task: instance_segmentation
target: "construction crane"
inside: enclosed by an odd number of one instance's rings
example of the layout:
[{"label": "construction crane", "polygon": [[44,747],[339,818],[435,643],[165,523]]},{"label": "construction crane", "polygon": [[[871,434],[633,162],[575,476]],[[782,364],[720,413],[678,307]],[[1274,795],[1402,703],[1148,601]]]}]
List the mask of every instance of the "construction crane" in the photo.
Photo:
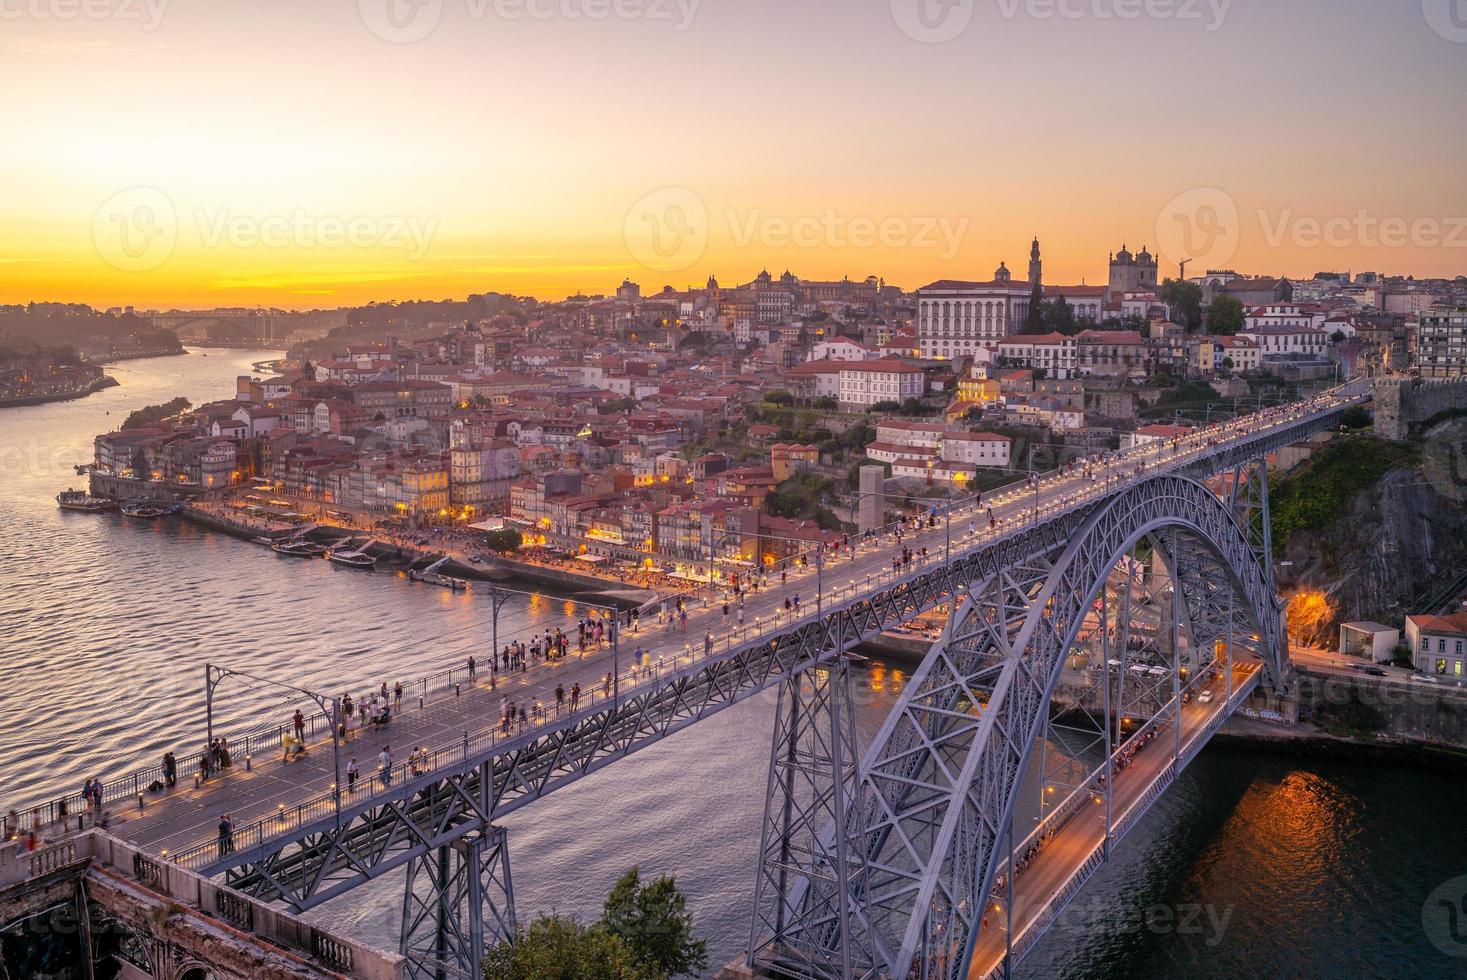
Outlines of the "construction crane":
[{"label": "construction crane", "polygon": [[1194,260],[1190,259],[1185,259],[1180,261],[1179,266],[1179,281],[1185,281],[1186,277],[1185,274],[1186,266]]}]

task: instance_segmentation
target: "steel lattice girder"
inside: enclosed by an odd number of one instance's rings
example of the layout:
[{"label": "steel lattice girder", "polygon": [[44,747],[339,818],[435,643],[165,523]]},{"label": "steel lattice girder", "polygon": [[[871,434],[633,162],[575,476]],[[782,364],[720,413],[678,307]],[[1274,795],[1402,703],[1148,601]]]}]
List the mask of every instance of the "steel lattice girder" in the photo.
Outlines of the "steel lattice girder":
[{"label": "steel lattice girder", "polygon": [[489,825],[516,809],[814,665],[824,663],[864,640],[946,602],[960,588],[1060,546],[1084,521],[1085,510],[1076,510],[969,550],[948,565],[918,569],[849,604],[800,621],[785,632],[714,661],[685,667],[660,687],[628,695],[615,707],[581,712],[558,728],[507,740],[449,775],[432,774],[409,781],[392,793],[342,810],[340,824],[331,816],[202,868],[204,874],[226,873],[228,885],[265,900],[282,900],[297,911],[312,908],[433,849]]},{"label": "steel lattice girder", "polygon": [[[994,591],[989,629],[1002,636],[1000,617],[1023,608],[1024,565],[1069,539],[1098,504],[1086,503],[1024,530],[966,549],[944,567],[914,571],[830,611],[820,621],[811,615],[781,635],[740,648],[714,663],[685,667],[660,688],[630,696],[614,708],[583,712],[553,731],[521,736],[467,761],[452,775],[433,774],[407,783],[391,795],[343,809],[339,818],[329,817],[200,868],[207,875],[227,872],[229,883],[252,895],[282,900],[297,910],[313,907],[436,847],[491,824],[492,820],[734,703],[747,699],[771,684],[947,601],[962,586]],[[1297,441],[1339,417],[1336,410],[1233,443],[1216,454],[1175,468],[1179,472],[1209,474]],[[1005,731],[989,727],[988,736],[1006,739]]]},{"label": "steel lattice girder", "polygon": [[958,978],[964,974],[999,856],[996,848],[1011,820],[1015,795],[1068,647],[1115,563],[1141,537],[1176,526],[1218,553],[1267,653],[1279,651],[1277,618],[1257,559],[1227,507],[1198,482],[1166,475],[1133,486],[1089,514],[1084,526],[1036,558],[1006,563],[974,590],[903,693],[862,767],[866,817],[855,844],[863,862],[872,941],[891,975]]},{"label": "steel lattice girder", "polygon": [[[492,827],[487,834],[473,834],[411,859],[406,877],[399,952],[406,958],[408,980],[445,980],[450,977],[474,980],[482,976],[482,959],[486,944],[513,938],[515,927],[514,897],[508,857],[507,836],[503,828]],[[491,927],[486,938],[486,923]]]}]

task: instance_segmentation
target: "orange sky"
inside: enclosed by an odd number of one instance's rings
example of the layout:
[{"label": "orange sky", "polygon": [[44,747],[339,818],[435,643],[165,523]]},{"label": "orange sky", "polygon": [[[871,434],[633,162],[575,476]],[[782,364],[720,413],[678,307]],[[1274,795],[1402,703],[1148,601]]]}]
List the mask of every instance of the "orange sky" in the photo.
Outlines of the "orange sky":
[{"label": "orange sky", "polygon": [[1467,209],[1460,93],[1467,90],[1467,37],[1432,13],[1434,2],[1160,3],[1157,15],[1121,20],[1114,0],[956,0],[948,20],[913,20],[913,1],[620,0],[624,16],[595,17],[610,0],[323,0],[319,4],[96,0],[92,16],[67,17],[67,0],[2,0],[0,120],[8,137],[0,158],[0,301],[65,300],[145,308],[256,304],[298,308],[503,291],[557,298],[577,290],[608,292],[626,275],[648,290],[790,270],[808,278],[879,275],[908,289],[940,277],[988,277],[1001,259],[1022,277],[1031,235],[1043,239],[1048,283],[1103,282],[1107,251],[1151,245],[1172,275],[1177,261],[1304,277],[1328,268],[1436,275],[1467,274]]}]

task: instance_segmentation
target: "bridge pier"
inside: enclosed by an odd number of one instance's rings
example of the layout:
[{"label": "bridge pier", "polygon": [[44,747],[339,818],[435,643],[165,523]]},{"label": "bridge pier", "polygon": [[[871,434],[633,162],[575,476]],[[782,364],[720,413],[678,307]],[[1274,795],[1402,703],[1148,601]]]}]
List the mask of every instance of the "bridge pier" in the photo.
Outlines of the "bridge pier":
[{"label": "bridge pier", "polygon": [[849,978],[869,975],[874,967],[870,953],[862,952],[857,923],[852,828],[860,816],[857,744],[848,657],[839,657],[830,665],[791,674],[781,686],[772,747],[747,967],[766,964],[804,978]]},{"label": "bridge pier", "polygon": [[482,977],[483,956],[488,944],[514,938],[515,911],[506,832],[502,827],[492,827],[431,850],[409,862],[405,883],[400,951],[407,961],[406,976],[412,980],[444,980]]}]

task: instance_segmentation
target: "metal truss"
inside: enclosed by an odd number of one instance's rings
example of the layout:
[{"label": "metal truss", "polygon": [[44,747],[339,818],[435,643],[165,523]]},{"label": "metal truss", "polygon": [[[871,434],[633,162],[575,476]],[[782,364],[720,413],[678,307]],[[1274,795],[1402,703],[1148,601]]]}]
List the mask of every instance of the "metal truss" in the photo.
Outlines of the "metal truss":
[{"label": "metal truss", "polygon": [[475,833],[414,858],[409,862],[404,896],[400,950],[407,962],[406,976],[411,980],[448,980],[452,978],[481,979],[483,954],[487,944],[515,938],[515,910],[506,831],[494,826],[486,833]]},{"label": "metal truss", "polygon": [[[790,677],[781,687],[772,748],[750,946],[756,956],[766,949],[782,963],[797,965],[801,977],[842,978],[873,976],[877,964],[870,950],[863,947],[859,922],[864,904],[856,889],[854,867],[847,852],[850,833],[828,833],[827,827],[850,828],[860,808],[854,709],[851,695],[848,659],[840,656],[830,668],[815,668]],[[814,926],[809,935],[800,926]]]},{"label": "metal truss", "polygon": [[394,791],[341,810],[339,821],[334,814],[227,855],[212,854],[198,870],[207,875],[225,873],[227,884],[257,898],[282,901],[296,911],[312,908],[456,839],[488,827],[516,809],[816,665],[826,663],[862,641],[949,601],[976,580],[988,580],[1066,542],[1084,522],[1086,510],[1075,510],[971,550],[946,565],[925,565],[845,605],[798,621],[786,631],[733,650],[726,658],[686,666],[655,688],[627,692],[619,702],[574,714],[557,728],[497,742],[447,774],[436,772],[408,781]]},{"label": "metal truss", "polygon": [[[847,845],[860,871],[857,891],[866,897],[861,927],[884,972],[894,977],[957,978],[965,975],[1001,854],[998,846],[1011,825],[1018,787],[1043,728],[1064,655],[1099,598],[1115,565],[1137,542],[1169,528],[1182,532],[1191,546],[1213,552],[1239,608],[1248,613],[1264,659],[1280,650],[1272,597],[1257,558],[1227,506],[1198,482],[1164,475],[1136,484],[1083,515],[1085,521],[1051,540],[1050,546],[1012,555],[978,575],[938,642],[907,686],[861,766],[864,816]],[[815,936],[823,923],[817,920],[787,926],[787,930]]]}]

